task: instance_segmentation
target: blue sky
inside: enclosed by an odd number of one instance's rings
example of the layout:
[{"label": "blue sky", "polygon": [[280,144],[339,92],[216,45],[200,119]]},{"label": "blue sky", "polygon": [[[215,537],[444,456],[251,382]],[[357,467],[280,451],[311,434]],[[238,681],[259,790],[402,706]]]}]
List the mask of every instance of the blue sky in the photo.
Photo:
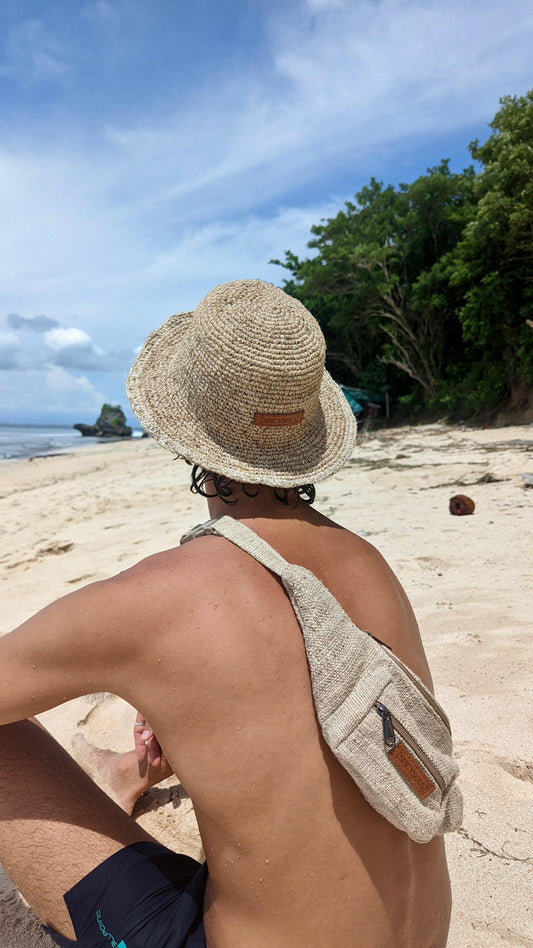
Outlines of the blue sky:
[{"label": "blue sky", "polygon": [[521,95],[533,86],[533,8],[529,0],[319,0],[2,0],[0,7],[0,197],[3,224],[0,234],[0,422],[93,422],[103,401],[127,405],[123,382],[138,346],[171,313],[190,309],[217,283],[250,276],[281,284],[284,271],[267,263],[288,249],[304,255],[311,225],[335,213],[372,175],[386,182],[410,181],[446,157],[457,172],[471,162],[466,147],[473,138],[484,140],[501,95]]}]

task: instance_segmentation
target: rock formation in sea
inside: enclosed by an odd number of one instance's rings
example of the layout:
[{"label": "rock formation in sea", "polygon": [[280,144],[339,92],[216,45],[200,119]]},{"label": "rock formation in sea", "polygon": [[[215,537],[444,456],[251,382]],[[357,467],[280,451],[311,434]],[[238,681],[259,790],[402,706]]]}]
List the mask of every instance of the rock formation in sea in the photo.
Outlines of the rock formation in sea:
[{"label": "rock formation in sea", "polygon": [[113,406],[105,402],[102,407],[100,415],[94,425],[89,425],[78,423],[72,426],[81,432],[82,436],[88,436],[106,438],[115,438],[130,437],[132,434],[132,429],[126,423],[126,417],[120,405]]}]

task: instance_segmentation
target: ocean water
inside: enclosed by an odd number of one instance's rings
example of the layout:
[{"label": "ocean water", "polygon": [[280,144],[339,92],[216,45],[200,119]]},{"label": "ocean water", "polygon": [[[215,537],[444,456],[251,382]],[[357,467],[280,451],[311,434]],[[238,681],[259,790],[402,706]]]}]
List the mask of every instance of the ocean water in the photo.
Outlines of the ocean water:
[{"label": "ocean water", "polygon": [[[82,437],[81,433],[70,426],[55,426],[0,424],[0,460],[45,456],[65,452],[74,447],[78,448],[102,442],[102,438]],[[142,434],[134,430],[133,436]]]}]

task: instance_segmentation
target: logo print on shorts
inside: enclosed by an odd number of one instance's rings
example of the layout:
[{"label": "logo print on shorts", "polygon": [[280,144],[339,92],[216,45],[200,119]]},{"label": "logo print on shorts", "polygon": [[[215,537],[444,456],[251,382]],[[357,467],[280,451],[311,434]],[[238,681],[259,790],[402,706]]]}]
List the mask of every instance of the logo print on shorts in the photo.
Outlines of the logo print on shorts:
[{"label": "logo print on shorts", "polygon": [[100,909],[96,909],[96,918],[98,926],[103,937],[109,940],[109,945],[113,948],[127,948],[127,946],[123,939],[118,943],[113,936],[106,928],[102,920],[102,914]]}]

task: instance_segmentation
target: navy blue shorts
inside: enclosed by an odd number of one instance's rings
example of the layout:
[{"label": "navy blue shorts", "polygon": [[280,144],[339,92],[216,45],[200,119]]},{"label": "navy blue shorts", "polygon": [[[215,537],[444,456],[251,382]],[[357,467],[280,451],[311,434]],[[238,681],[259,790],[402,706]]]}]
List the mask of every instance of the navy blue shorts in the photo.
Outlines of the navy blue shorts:
[{"label": "navy blue shorts", "polygon": [[65,894],[64,898],[72,920],[77,940],[73,941],[44,926],[46,930],[61,948],[70,948],[74,945],[84,948],[183,948],[206,948],[203,920],[203,897],[208,874],[206,866],[187,856],[174,853],[162,845],[150,842],[139,842],[120,850],[93,870]]}]

